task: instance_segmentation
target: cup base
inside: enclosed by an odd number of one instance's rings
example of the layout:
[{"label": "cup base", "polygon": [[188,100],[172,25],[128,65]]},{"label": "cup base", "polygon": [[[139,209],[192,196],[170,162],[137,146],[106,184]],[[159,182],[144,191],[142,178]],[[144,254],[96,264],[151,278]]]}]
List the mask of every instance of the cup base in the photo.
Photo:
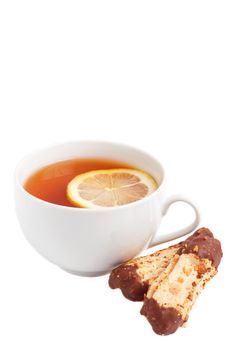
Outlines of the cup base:
[{"label": "cup base", "polygon": [[68,273],[82,277],[96,277],[104,275],[109,273],[109,271],[102,271],[88,272],[84,272],[72,270],[67,269],[60,267],[60,268]]}]

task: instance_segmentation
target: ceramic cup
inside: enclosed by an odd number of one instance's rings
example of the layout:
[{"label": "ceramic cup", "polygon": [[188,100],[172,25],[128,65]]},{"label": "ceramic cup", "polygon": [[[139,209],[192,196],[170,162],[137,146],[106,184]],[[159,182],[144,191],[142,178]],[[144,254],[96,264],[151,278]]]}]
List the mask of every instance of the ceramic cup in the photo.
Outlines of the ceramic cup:
[{"label": "ceramic cup", "polygon": [[[199,222],[199,212],[196,206],[187,197],[180,195],[173,195],[169,198],[165,198],[165,176],[163,168],[160,162],[152,156],[138,149],[126,145],[109,142],[93,141],[77,141],[57,145],[38,151],[24,158],[17,167],[15,174],[15,199],[17,216],[24,235],[31,245],[44,257],[68,272],[83,276],[98,276],[108,272],[121,263],[134,257],[146,248],[186,235],[195,229]],[[27,178],[39,168],[55,162],[71,159],[88,157],[110,159],[125,162],[135,167],[140,168],[149,173],[156,179],[160,185],[158,189],[149,196],[135,202],[121,206],[96,209],[87,209],[61,206],[44,201],[33,196],[24,189],[24,184]],[[162,219],[172,204],[179,201],[188,203],[193,209],[195,213],[193,222],[178,231],[161,236],[157,231]]]}]

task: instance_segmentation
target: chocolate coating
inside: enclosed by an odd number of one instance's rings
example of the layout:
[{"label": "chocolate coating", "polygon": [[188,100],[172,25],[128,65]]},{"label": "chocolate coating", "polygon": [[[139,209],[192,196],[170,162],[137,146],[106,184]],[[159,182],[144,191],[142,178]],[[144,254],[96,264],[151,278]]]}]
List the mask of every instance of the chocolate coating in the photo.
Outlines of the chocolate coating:
[{"label": "chocolate coating", "polygon": [[200,236],[206,236],[214,238],[213,234],[208,228],[202,227],[195,231],[192,235],[187,238],[184,242]]},{"label": "chocolate coating", "polygon": [[119,288],[120,288],[124,296],[128,299],[132,301],[142,301],[145,293],[146,293],[149,286],[147,282],[142,282],[140,277],[137,273],[137,271],[138,267],[134,265],[125,265],[125,264],[118,267],[111,272],[109,279],[109,285],[112,289]]},{"label": "chocolate coating", "polygon": [[168,335],[174,333],[184,322],[181,316],[174,307],[166,307],[160,306],[156,300],[152,298],[145,298],[143,306],[140,312],[142,315],[146,316],[154,331],[155,332],[160,335]]},{"label": "chocolate coating", "polygon": [[208,259],[212,261],[212,265],[217,268],[220,262],[223,255],[220,241],[214,238],[210,230],[206,228],[200,228],[191,236],[185,241],[183,243],[177,253],[178,255],[192,253],[197,255],[198,257]]}]

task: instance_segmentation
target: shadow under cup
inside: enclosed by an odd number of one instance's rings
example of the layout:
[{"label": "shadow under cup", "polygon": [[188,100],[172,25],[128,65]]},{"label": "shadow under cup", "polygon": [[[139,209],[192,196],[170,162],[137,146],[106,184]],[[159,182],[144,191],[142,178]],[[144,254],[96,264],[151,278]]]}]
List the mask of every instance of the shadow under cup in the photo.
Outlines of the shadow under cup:
[{"label": "shadow under cup", "polygon": [[[160,223],[162,217],[161,206],[162,201],[164,173],[161,165],[156,159],[142,151],[129,146],[109,142],[89,141],[77,141],[53,146],[31,154],[23,159],[17,167],[15,174],[15,199],[17,216],[24,235],[30,244],[42,255],[47,259],[67,271],[84,276],[97,276],[108,272],[121,263],[135,256],[148,246],[154,235]],[[76,158],[101,158],[124,162],[148,172],[156,179],[160,186],[157,190],[147,197],[138,201],[123,206],[97,209],[87,209],[66,207],[46,202],[31,195],[23,187],[25,182],[30,175],[42,167],[52,163]]]}]

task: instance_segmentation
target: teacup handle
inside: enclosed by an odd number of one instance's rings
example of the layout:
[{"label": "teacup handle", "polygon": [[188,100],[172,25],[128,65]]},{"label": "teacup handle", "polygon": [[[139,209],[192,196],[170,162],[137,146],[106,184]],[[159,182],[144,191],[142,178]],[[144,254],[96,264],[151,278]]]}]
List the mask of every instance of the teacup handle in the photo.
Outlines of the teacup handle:
[{"label": "teacup handle", "polygon": [[162,211],[162,215],[165,216],[168,211],[169,208],[173,203],[178,202],[184,202],[191,206],[193,209],[195,213],[195,217],[192,223],[183,228],[168,234],[162,235],[164,236],[159,236],[159,232],[156,236],[154,236],[148,248],[152,247],[158,244],[170,241],[186,235],[193,231],[198,225],[200,221],[200,215],[199,210],[196,205],[185,196],[180,194],[178,195],[173,195],[170,197],[163,203],[161,211]]}]

